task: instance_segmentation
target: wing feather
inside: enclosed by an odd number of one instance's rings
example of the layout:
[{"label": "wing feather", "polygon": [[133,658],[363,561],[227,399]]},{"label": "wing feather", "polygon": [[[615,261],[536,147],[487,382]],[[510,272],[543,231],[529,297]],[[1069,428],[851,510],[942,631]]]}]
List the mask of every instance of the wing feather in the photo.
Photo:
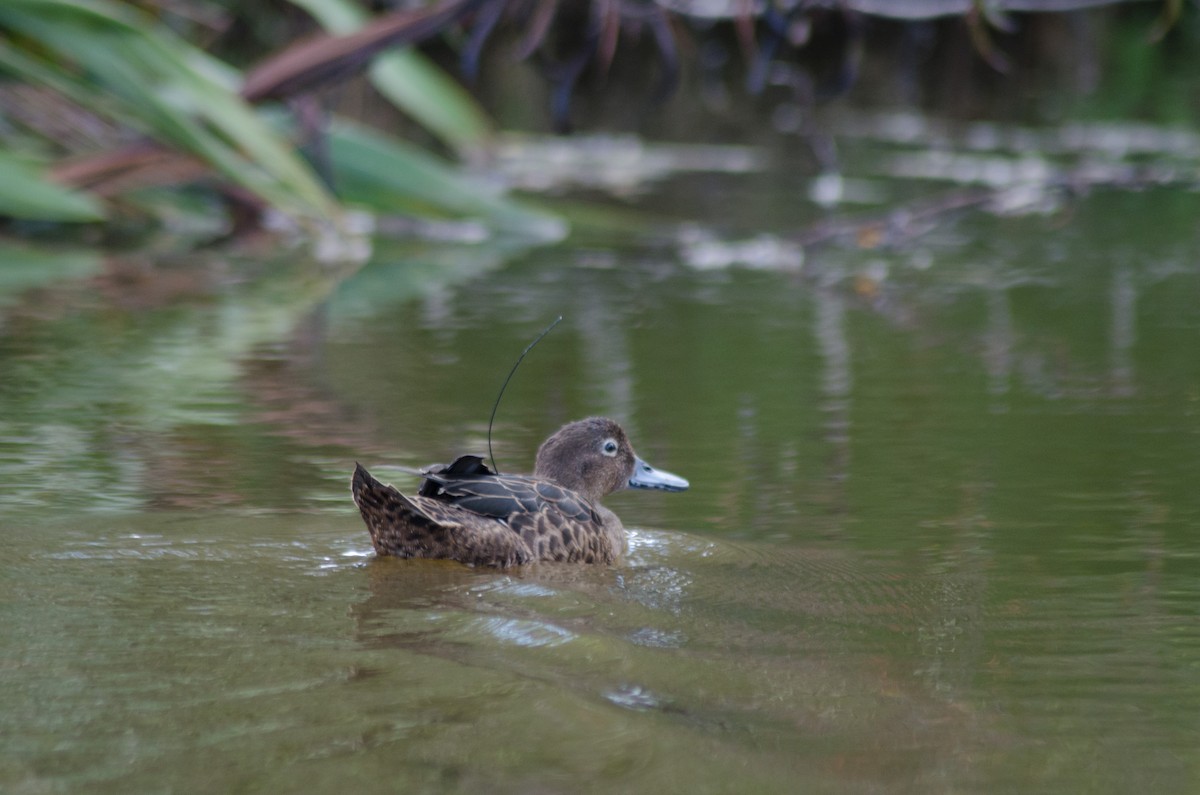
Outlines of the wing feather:
[{"label": "wing feather", "polygon": [[475,513],[507,521],[520,514],[535,514],[550,510],[560,512],[565,519],[577,522],[601,522],[591,503],[580,495],[550,482],[531,477],[510,475],[452,476],[443,472],[428,472],[420,493],[428,498],[459,506]]}]

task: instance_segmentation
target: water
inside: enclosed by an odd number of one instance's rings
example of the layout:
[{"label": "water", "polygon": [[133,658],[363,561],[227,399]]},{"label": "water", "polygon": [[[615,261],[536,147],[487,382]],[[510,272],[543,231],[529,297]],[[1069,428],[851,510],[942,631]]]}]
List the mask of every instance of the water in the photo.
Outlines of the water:
[{"label": "water", "polygon": [[[1200,780],[1200,466],[1200,318],[1194,223],[1200,199],[1184,189],[1096,193],[1046,215],[970,214],[896,248],[843,245],[795,252],[785,231],[821,216],[776,175],[683,175],[648,189],[635,208],[701,201],[695,185],[757,199],[692,232],[582,239],[553,250],[417,244],[389,248],[358,273],[240,258],[153,263],[65,254],[55,280],[4,292],[0,317],[0,626],[0,788],[7,792],[1064,792],[1194,792]],[[686,494],[625,493],[608,501],[632,529],[629,560],[613,568],[537,566],[509,573],[375,558],[347,491],[354,460],[408,489],[403,470],[486,447],[486,419],[499,382],[525,343],[557,313],[567,318],[527,359],[500,407],[494,450],[503,470],[527,468],[539,441],[563,421],[598,412],[620,417],[644,458],[692,480]]]}]

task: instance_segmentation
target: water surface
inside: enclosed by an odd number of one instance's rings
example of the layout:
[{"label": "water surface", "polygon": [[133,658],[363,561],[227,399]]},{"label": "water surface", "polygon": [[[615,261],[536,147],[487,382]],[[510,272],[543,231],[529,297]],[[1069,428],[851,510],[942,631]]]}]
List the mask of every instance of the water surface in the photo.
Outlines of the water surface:
[{"label": "water surface", "polygon": [[[0,318],[0,564],[3,598],[0,785],[10,792],[362,791],[501,792],[1193,792],[1200,781],[1200,466],[1200,316],[1195,224],[1200,199],[1188,191],[1097,192],[1047,215],[968,215],[900,246],[842,245],[795,252],[788,232],[822,213],[776,176],[712,174],[667,180],[634,203],[666,214],[708,189],[758,197],[701,228],[538,249],[420,244],[388,247],[357,273],[245,257],[173,262],[70,256],[54,281],[5,289]],[[416,485],[403,469],[486,448],[486,420],[500,380],[524,345],[557,313],[567,319],[527,360],[504,398],[494,434],[501,469],[527,469],[540,440],[564,421],[599,412],[621,419],[644,458],[692,480],[686,494],[624,493],[609,500],[632,530],[629,559],[613,568],[534,566],[510,572],[376,558],[347,492],[356,459],[406,489]]]}]

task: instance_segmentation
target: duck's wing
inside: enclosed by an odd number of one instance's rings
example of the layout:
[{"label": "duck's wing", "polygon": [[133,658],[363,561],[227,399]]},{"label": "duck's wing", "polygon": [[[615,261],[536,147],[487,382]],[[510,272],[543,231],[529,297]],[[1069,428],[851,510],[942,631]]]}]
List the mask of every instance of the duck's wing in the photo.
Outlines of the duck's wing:
[{"label": "duck's wing", "polygon": [[426,497],[407,497],[394,488],[375,479],[359,464],[352,479],[352,494],[371,536],[374,547],[379,554],[408,558],[433,558],[452,559],[475,565],[502,566],[526,563],[534,558],[521,536],[503,522],[465,510],[453,504]]},{"label": "duck's wing", "polygon": [[420,493],[432,500],[454,505],[477,514],[507,521],[521,515],[548,514],[561,516],[565,521],[580,523],[600,521],[592,505],[579,494],[548,481],[527,476],[507,475],[478,475],[458,476],[443,472],[428,472]]},{"label": "duck's wing", "polygon": [[438,496],[427,499],[505,522],[523,541],[535,559],[565,562],[610,563],[616,554],[602,518],[595,507],[581,495],[547,481],[525,476],[490,476],[452,479],[437,474]]}]

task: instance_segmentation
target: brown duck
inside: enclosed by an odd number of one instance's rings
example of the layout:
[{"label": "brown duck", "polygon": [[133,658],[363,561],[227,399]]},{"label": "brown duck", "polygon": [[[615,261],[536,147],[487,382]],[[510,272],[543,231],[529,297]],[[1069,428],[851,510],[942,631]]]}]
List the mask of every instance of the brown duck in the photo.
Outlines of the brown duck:
[{"label": "brown duck", "polygon": [[401,557],[453,559],[471,565],[504,566],[540,561],[610,563],[619,558],[625,549],[625,532],[619,517],[598,502],[606,495],[626,487],[680,491],[689,488],[688,480],[650,466],[636,455],[622,428],[610,419],[594,417],[566,424],[539,447],[533,476],[494,473],[479,456],[462,455],[451,464],[426,468],[418,495],[410,497],[376,480],[359,464],[352,478],[352,494],[367,526],[377,554]]}]

